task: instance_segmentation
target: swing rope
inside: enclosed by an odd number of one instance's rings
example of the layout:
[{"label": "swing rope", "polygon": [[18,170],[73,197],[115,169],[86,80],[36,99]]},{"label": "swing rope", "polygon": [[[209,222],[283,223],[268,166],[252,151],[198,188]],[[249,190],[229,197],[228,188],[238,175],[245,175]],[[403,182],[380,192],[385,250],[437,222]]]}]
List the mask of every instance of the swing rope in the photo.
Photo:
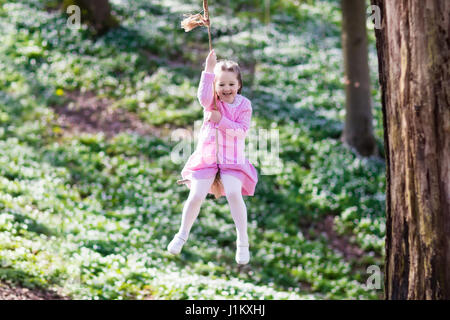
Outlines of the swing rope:
[{"label": "swing rope", "polygon": [[[209,46],[210,53],[212,49],[211,30],[209,15],[208,4],[207,0],[203,0],[203,9],[204,13],[203,17],[200,13],[194,15],[188,14],[186,18],[181,22],[181,27],[187,32],[199,26],[206,26],[208,30]],[[222,182],[220,178],[220,169],[218,166],[218,170],[216,174],[215,179],[211,187],[211,191],[212,191],[216,199],[221,198],[221,191],[223,190],[223,186]],[[218,152],[219,148],[218,141],[218,128],[214,128],[216,129],[216,134],[215,138],[216,144],[216,162],[218,165],[219,161]],[[218,111],[216,96],[215,87],[213,84],[214,104],[214,110]],[[176,182],[180,185],[188,182],[188,178],[183,180],[179,180]]]}]

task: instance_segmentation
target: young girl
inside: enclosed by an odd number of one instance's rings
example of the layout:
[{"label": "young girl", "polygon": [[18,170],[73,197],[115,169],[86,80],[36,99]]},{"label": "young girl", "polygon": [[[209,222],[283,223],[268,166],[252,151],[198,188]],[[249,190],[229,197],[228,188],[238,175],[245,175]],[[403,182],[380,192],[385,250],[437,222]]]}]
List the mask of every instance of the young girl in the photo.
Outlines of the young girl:
[{"label": "young girl", "polygon": [[[256,168],[244,157],[245,138],[251,122],[252,109],[250,101],[240,94],[242,89],[242,80],[239,66],[236,62],[225,60],[217,62],[215,53],[212,49],[206,59],[205,69],[202,73],[198,90],[198,98],[204,109],[205,116],[200,132],[197,148],[189,158],[181,173],[191,191],[183,208],[182,219],[180,229],[168,246],[168,251],[173,254],[179,254],[188,237],[190,230],[199,213],[202,204],[208,193],[213,193],[211,188],[219,167],[223,188],[220,195],[226,196],[237,231],[237,240],[236,263],[241,264],[248,264],[250,256],[247,229],[247,213],[243,195],[253,196],[255,187],[258,180]],[[216,150],[216,131],[218,135],[218,150]],[[213,109],[216,102],[218,111]],[[213,85],[215,89],[216,99],[214,99],[214,92]]]}]

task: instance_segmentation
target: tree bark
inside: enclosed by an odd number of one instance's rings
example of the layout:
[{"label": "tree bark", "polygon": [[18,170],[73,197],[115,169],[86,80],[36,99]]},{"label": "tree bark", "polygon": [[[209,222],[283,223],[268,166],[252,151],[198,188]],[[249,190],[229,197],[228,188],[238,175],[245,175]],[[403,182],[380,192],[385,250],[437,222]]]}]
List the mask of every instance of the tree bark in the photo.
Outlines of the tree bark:
[{"label": "tree bark", "polygon": [[450,1],[428,0],[372,0],[372,4],[380,6],[382,18],[382,29],[375,29],[379,62],[379,78],[382,91],[382,103],[384,120],[387,188],[386,193],[386,234],[385,299],[450,299],[450,95]]},{"label": "tree bark", "polygon": [[363,156],[370,156],[377,152],[376,142],[373,133],[370,84],[366,27],[366,13],[365,0],[341,0],[342,14],[342,43],[344,63],[345,79],[346,107],[346,112],[345,125],[342,137],[343,142],[353,147]]},{"label": "tree bark", "polygon": [[81,18],[82,22],[87,22],[94,28],[97,33],[97,35],[101,35],[107,32],[110,28],[118,26],[118,22],[111,14],[111,10],[110,5],[108,0],[63,0],[63,7],[64,13],[69,5],[76,5],[80,7],[81,11]]}]

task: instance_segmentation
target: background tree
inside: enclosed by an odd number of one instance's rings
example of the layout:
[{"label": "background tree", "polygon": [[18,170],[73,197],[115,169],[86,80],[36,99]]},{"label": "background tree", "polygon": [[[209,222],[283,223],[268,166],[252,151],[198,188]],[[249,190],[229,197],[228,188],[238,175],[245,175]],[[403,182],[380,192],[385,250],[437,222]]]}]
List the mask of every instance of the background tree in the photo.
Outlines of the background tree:
[{"label": "background tree", "polygon": [[118,26],[118,22],[111,14],[111,8],[108,0],[63,0],[63,9],[65,13],[68,6],[72,5],[76,5],[80,7],[81,11],[81,21],[90,24],[94,28],[98,35],[101,35],[105,33],[111,28]]},{"label": "background tree", "polygon": [[369,156],[377,153],[376,142],[373,134],[371,101],[370,88],[370,84],[366,27],[366,4],[364,0],[341,0],[342,14],[342,44],[344,61],[346,104],[346,112],[345,125],[342,140],[347,144],[355,148],[362,156]]},{"label": "background tree", "polygon": [[386,205],[387,205],[385,287],[387,299],[450,299],[450,114],[450,60],[450,1],[439,1],[435,0],[415,1],[400,0],[394,1],[372,0],[373,4],[381,7],[383,28],[376,30],[380,82],[382,89],[382,103],[384,119],[387,178]]}]

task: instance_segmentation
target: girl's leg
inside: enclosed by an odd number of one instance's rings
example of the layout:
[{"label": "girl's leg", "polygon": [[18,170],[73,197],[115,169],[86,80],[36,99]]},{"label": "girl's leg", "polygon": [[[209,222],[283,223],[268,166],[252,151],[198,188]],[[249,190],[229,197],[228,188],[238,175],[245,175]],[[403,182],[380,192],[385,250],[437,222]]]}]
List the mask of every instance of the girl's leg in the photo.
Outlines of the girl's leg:
[{"label": "girl's leg", "polygon": [[181,225],[178,234],[182,239],[187,240],[192,226],[198,215],[200,210],[201,205],[206,197],[211,186],[216,176],[206,179],[192,179],[190,192],[183,209]]},{"label": "girl's leg", "polygon": [[168,247],[168,251],[173,254],[179,254],[181,251],[184,244],[188,238],[191,228],[193,224],[199,213],[201,205],[207,194],[215,178],[215,176],[209,179],[199,179],[201,180],[192,179],[190,192],[183,209],[181,225],[178,233],[174,236],[173,240],[169,243]]},{"label": "girl's leg", "polygon": [[237,242],[238,246],[248,246],[247,221],[247,213],[246,206],[241,193],[242,184],[240,180],[232,175],[222,174],[221,177],[226,195],[229,205],[232,217],[235,223],[237,232]]}]

